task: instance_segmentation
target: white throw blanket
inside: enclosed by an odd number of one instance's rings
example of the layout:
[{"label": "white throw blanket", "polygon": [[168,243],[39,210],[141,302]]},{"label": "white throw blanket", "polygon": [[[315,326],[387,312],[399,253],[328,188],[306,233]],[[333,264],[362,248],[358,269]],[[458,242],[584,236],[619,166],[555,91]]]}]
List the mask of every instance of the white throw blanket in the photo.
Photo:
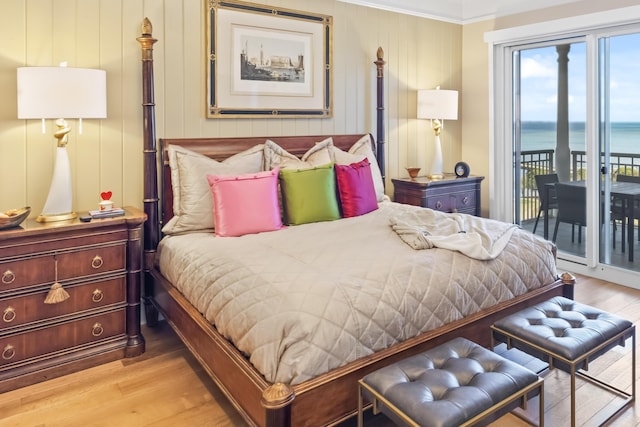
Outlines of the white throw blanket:
[{"label": "white throw blanket", "polygon": [[483,260],[490,260],[495,258],[503,251],[517,226],[518,225],[457,213],[449,214],[429,209],[421,209],[421,210],[405,212],[390,219],[391,226],[404,242],[414,249],[428,249],[436,247],[460,252],[472,258]]}]

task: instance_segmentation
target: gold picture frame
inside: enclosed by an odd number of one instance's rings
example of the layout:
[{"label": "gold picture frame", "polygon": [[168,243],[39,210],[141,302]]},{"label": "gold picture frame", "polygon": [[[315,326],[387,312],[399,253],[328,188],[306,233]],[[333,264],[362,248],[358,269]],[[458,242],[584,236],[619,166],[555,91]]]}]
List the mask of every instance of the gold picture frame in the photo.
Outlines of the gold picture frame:
[{"label": "gold picture frame", "polygon": [[332,16],[298,11],[233,0],[227,1],[208,0],[207,27],[207,114],[209,118],[287,118],[291,117],[324,118],[332,117]]}]

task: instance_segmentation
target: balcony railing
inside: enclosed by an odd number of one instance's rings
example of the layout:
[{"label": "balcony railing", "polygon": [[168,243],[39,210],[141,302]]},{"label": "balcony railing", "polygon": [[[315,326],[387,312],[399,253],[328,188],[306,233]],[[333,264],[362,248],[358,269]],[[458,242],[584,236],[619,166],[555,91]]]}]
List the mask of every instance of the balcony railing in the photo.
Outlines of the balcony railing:
[{"label": "balcony railing", "polygon": [[[616,174],[631,175],[640,175],[640,154],[622,153],[610,153],[609,172],[615,179]],[[572,151],[572,172],[573,180],[584,179],[584,171],[586,168],[586,162],[587,160],[585,151]],[[604,155],[601,155],[601,164],[605,164]]]},{"label": "balcony railing", "polygon": [[[539,207],[539,197],[535,182],[535,175],[552,173],[555,171],[554,164],[554,150],[532,150],[521,152],[520,163],[521,170],[520,183],[520,222],[536,218]],[[611,153],[608,172],[614,179],[618,174],[633,175],[640,175],[640,154],[628,153]],[[571,151],[571,175],[573,180],[586,179],[587,160],[585,151]],[[605,163],[603,155],[600,163]]]},{"label": "balcony railing", "polygon": [[521,152],[520,166],[521,170],[520,181],[520,221],[536,218],[539,207],[539,198],[535,180],[535,175],[552,173],[554,170],[554,150],[549,149],[545,150],[533,150]]}]

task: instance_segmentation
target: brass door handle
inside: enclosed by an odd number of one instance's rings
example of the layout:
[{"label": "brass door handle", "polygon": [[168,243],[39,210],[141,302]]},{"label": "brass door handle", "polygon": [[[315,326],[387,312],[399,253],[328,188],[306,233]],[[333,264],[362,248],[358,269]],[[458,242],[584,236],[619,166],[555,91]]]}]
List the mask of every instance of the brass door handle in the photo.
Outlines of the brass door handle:
[{"label": "brass door handle", "polygon": [[103,266],[104,262],[103,263],[103,258],[99,255],[97,255],[92,259],[91,264],[92,268],[97,269]]},{"label": "brass door handle", "polygon": [[2,283],[7,285],[12,283],[15,281],[16,277],[14,273],[10,270],[6,270],[2,275]]},{"label": "brass door handle", "polygon": [[16,317],[16,313],[14,308],[10,306],[4,310],[2,318],[5,323],[9,323],[13,321]]},{"label": "brass door handle", "polygon": [[102,301],[104,298],[104,293],[99,289],[95,289],[92,294],[92,300],[94,303],[98,303]]},{"label": "brass door handle", "polygon": [[98,322],[96,322],[92,327],[92,334],[94,337],[98,337],[103,334],[104,330],[103,326]]},{"label": "brass door handle", "polygon": [[14,347],[10,344],[8,344],[4,349],[2,353],[2,358],[5,360],[10,360],[14,357],[16,353]]}]

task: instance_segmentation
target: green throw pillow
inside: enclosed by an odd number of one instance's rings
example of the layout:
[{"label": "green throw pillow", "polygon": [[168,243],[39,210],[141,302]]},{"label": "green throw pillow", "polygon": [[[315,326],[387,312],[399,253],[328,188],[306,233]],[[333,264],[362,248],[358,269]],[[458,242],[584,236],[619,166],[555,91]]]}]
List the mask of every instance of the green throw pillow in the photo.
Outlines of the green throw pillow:
[{"label": "green throw pillow", "polygon": [[290,225],[296,225],[315,222],[335,220],[340,218],[340,214],[336,194],[334,170],[333,163],[308,169],[281,169],[279,175],[286,222]]}]

